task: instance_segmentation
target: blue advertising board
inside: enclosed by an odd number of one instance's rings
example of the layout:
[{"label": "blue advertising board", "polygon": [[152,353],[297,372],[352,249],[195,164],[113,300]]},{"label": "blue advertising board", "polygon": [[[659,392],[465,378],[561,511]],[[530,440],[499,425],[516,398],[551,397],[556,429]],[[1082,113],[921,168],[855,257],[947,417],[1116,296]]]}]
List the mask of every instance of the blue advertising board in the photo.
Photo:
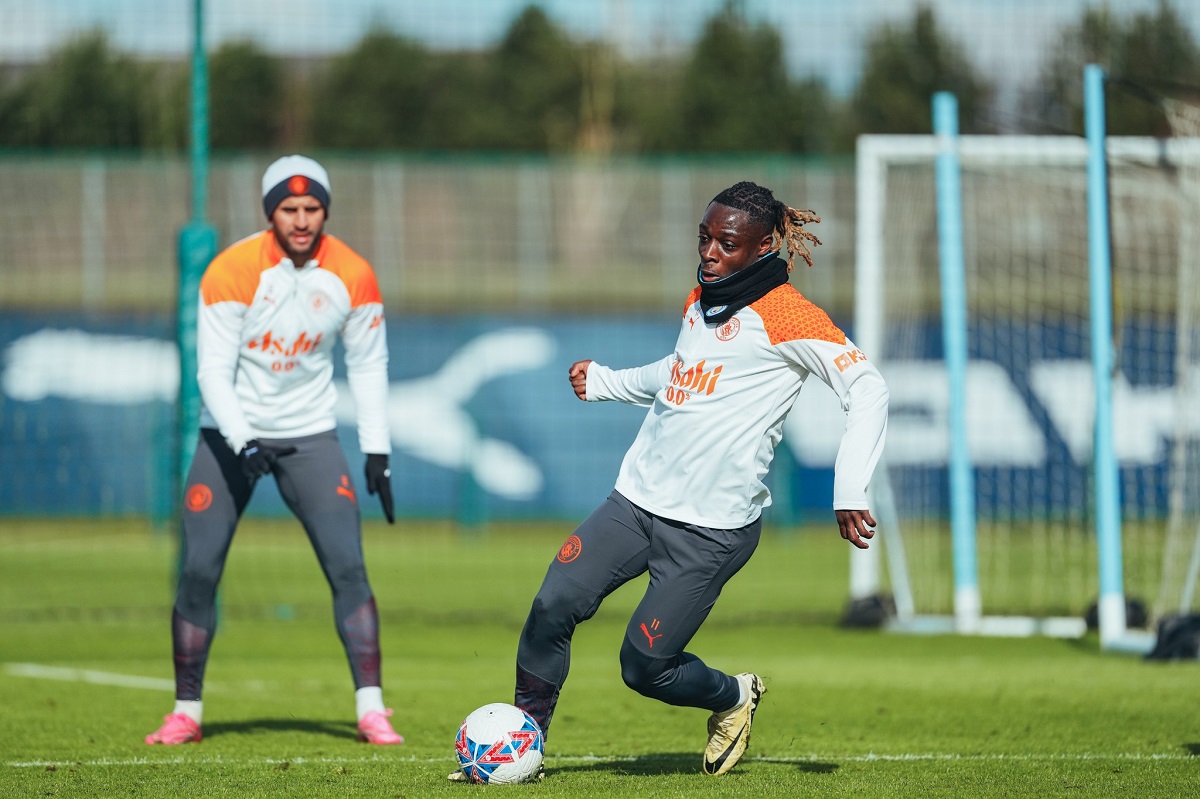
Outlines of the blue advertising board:
[{"label": "blue advertising board", "polygon": [[[610,492],[622,457],[642,421],[644,410],[615,403],[581,403],[568,386],[569,364],[587,357],[617,368],[647,364],[671,352],[679,322],[666,312],[659,318],[451,316],[389,318],[390,378],[389,412],[393,441],[393,479],[398,513],[409,517],[500,518],[579,518]],[[174,503],[173,464],[179,367],[170,318],[26,313],[0,317],[0,514],[167,515]],[[989,353],[971,352],[967,375],[968,433],[981,514],[1038,515],[1086,504],[1091,441],[1091,379],[1082,330],[1051,326],[1040,331],[1034,354],[1018,331],[972,331],[972,340],[1009,340],[1010,349]],[[922,334],[927,357],[882,365],[891,393],[887,462],[912,481],[892,486],[898,493],[923,491],[922,506],[944,509],[947,453],[946,390],[936,325],[930,322]],[[775,519],[831,518],[832,469],[845,420],[834,394],[816,379],[808,381],[788,421],[772,475]],[[1127,505],[1135,504],[1145,516],[1165,514],[1165,478],[1174,424],[1172,387],[1155,384],[1158,372],[1132,372],[1116,380],[1117,450]],[[356,477],[363,464],[339,355],[339,435]],[[279,515],[288,512],[268,480],[252,501],[249,513]],[[375,517],[379,509],[365,504],[363,512]]]}]

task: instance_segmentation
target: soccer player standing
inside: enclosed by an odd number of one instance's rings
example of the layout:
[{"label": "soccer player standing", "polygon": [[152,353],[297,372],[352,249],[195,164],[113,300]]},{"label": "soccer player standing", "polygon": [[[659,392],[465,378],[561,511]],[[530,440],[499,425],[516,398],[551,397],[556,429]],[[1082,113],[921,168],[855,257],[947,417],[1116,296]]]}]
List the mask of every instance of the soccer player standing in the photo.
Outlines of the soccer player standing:
[{"label": "soccer player standing", "polygon": [[377,608],[364,565],[359,504],[336,433],[333,349],[339,335],[343,343],[348,381],[355,403],[360,447],[366,455],[366,488],[379,496],[389,524],[394,522],[389,460],[391,445],[386,410],[388,352],[381,294],[371,265],[343,242],[323,232],[332,200],[327,170],[309,158],[293,154],[271,163],[262,178],[262,201],[270,228],[231,245],[210,263],[201,281],[198,320],[198,382],[203,402],[200,436],[186,482],[183,505],[182,567],[172,617],[176,705],[145,743],[178,744],[201,740],[203,677],[216,626],[215,593],[236,527],[259,478],[272,474],[283,498],[305,529],[332,590],[335,623],[353,674],[359,739],[375,744],[400,744],[403,740],[393,729],[382,699]]},{"label": "soccer player standing", "polygon": [[640,368],[614,370],[586,359],[569,368],[569,381],[581,401],[620,400],[650,409],[620,469],[613,493],[568,538],[549,567],[518,642],[515,703],[547,730],[568,671],[571,639],[577,624],[593,616],[604,598],[628,580],[649,571],[649,586],[628,625],[619,655],[624,683],[644,695],[667,703],[711,710],[703,769],[709,775],[722,775],[736,764],[749,743],[751,723],[765,686],[757,674],[725,675],[684,650],[713,607],[725,583],[750,559],[760,537],[762,509],[771,502],[765,479],[786,417],[806,379],[813,374],[836,392],[848,419],[836,461],[833,506],[842,538],[864,549],[876,523],[867,505],[867,487],[884,446],[889,392],[880,374],[826,314],[788,283],[795,255],[812,264],[808,243],[821,243],[802,225],[820,220],[810,212],[789,208],[762,186],[743,181],[719,193],[708,206],[699,225],[698,284],[687,299],[674,353]]}]

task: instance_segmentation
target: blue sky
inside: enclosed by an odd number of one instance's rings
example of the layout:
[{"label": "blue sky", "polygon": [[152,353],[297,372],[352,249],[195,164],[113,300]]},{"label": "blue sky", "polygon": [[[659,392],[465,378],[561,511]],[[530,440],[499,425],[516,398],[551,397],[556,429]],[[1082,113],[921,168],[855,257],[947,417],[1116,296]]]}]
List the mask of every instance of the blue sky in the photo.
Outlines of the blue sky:
[{"label": "blue sky", "polygon": [[[523,0],[206,0],[205,42],[211,47],[230,39],[251,38],[273,52],[322,54],[344,50],[375,24],[443,48],[480,47],[495,41],[527,1]],[[103,28],[121,49],[156,56],[185,54],[191,46],[191,0],[0,0],[0,61],[37,61],[65,38],[96,27]],[[991,77],[1026,80],[1054,42],[1054,33],[1079,18],[1083,7],[1105,4],[1122,14],[1154,8],[1158,0],[924,0],[934,7],[943,26],[967,47],[974,62]],[[767,21],[781,30],[792,72],[822,76],[836,93],[848,92],[858,77],[862,41],[882,21],[909,19],[918,0],[741,0],[752,18]],[[608,36],[630,55],[684,49],[723,0],[541,0],[540,5],[556,20],[574,33],[592,37]],[[1200,0],[1174,0],[1174,6],[1200,39]]]}]

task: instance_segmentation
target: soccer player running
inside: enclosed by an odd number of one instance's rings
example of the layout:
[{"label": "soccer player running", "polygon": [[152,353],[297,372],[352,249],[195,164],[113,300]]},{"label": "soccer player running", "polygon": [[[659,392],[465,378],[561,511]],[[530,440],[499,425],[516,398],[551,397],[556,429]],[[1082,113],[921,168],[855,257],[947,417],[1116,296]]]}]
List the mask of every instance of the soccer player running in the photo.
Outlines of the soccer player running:
[{"label": "soccer player running", "polygon": [[759,541],[762,509],[771,502],[764,482],[785,420],[807,378],[814,375],[834,390],[848,418],[836,461],[833,506],[842,538],[865,550],[875,526],[865,492],[884,445],[889,394],[880,373],[822,311],[787,282],[796,255],[812,266],[808,243],[821,244],[803,225],[820,220],[810,212],[786,207],[769,189],[743,181],[719,193],[708,206],[699,225],[698,285],[687,298],[675,350],[663,359],[638,368],[615,370],[587,359],[569,367],[570,384],[579,398],[588,402],[616,400],[650,408],[621,466],[614,491],[568,538],[550,565],[517,644],[515,703],[547,730],[568,671],[571,640],[577,624],[593,616],[604,598],[625,582],[649,570],[649,586],[627,626],[620,657],[623,681],[637,692],[669,704],[711,710],[702,770],[712,776],[728,773],[745,752],[756,707],[766,689],[759,674],[744,673],[732,676],[710,667],[685,648],[712,609],[725,583],[747,562]]},{"label": "soccer player running", "polygon": [[333,349],[339,335],[343,343],[348,381],[357,411],[359,444],[366,457],[366,489],[379,496],[389,524],[394,522],[389,463],[391,443],[387,422],[388,355],[382,298],[371,265],[339,239],[323,232],[332,200],[327,170],[309,158],[293,154],[271,163],[262,178],[262,202],[270,228],[231,245],[210,263],[201,281],[198,317],[198,381],[203,403],[200,434],[184,493],[182,567],[171,620],[177,702],[159,729],[145,738],[146,743],[179,744],[201,740],[203,677],[216,626],[215,595],[236,526],[259,479],[272,474],[284,500],[302,524],[332,590],[334,618],[353,675],[359,739],[374,744],[401,744],[382,700],[377,608],[365,569],[358,498],[336,433]]}]

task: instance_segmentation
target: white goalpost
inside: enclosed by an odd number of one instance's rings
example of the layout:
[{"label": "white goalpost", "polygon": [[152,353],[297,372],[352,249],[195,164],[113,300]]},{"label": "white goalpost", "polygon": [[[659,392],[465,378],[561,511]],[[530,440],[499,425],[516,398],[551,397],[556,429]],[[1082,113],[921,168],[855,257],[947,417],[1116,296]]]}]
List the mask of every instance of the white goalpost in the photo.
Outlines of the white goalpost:
[{"label": "white goalpost", "polygon": [[1142,599],[1154,602],[1154,615],[1191,604],[1200,560],[1200,371],[1192,365],[1200,350],[1195,275],[1200,219],[1200,140],[1104,137],[1101,105],[1099,139],[1058,136],[957,136],[952,98],[941,97],[937,136],[861,136],[858,145],[858,209],[855,341],[879,364],[893,394],[888,446],[872,487],[882,546],[851,556],[850,600],[890,593],[896,602],[892,629],[1006,635],[1082,636],[1091,615],[1105,649],[1146,651],[1153,635],[1126,629]]}]

